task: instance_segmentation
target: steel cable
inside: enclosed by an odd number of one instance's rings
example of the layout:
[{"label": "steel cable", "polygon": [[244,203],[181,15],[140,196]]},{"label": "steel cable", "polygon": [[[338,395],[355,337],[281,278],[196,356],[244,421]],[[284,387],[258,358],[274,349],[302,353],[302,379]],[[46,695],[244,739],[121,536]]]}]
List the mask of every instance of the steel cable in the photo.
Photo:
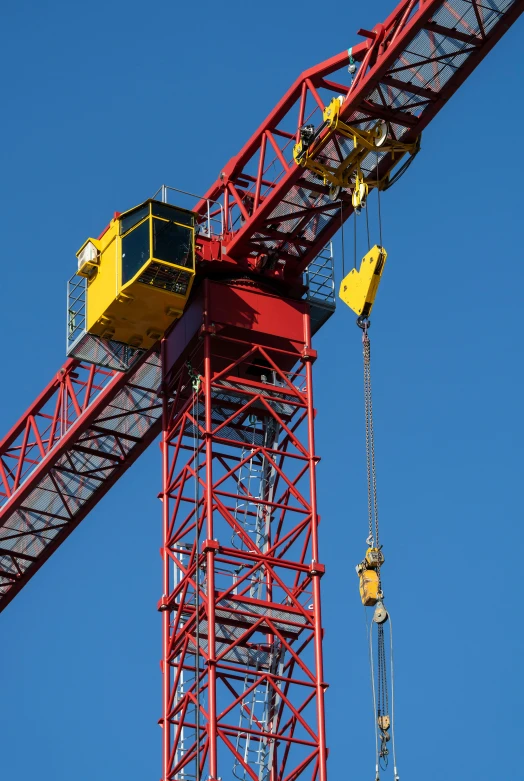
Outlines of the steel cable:
[{"label": "steel cable", "polygon": [[[367,611],[364,609],[366,620],[371,678],[375,736],[376,781],[380,780],[380,770],[387,770],[389,753],[387,745],[391,738],[394,775],[394,781],[399,781],[397,769],[394,727],[394,671],[392,627],[388,611],[381,619],[377,611],[368,631]],[[358,318],[357,323],[363,332],[364,393],[368,508],[368,537],[366,541],[369,547],[377,549],[376,569],[378,578],[378,599],[382,601],[380,538],[373,413],[371,371],[371,347],[368,332],[370,323],[367,317]],[[390,700],[388,682],[388,664],[385,637],[385,623],[389,623],[390,630],[390,657],[389,662],[391,682],[391,717],[389,717]],[[378,187],[377,197],[380,245],[382,248],[382,222],[380,192]],[[377,645],[376,672],[373,648],[373,623],[377,623]],[[369,219],[366,211],[366,221],[369,246]],[[378,169],[379,157],[377,152],[377,171]],[[379,602],[381,610],[385,610],[381,602]],[[356,218],[355,220],[355,238],[356,236]]]},{"label": "steel cable", "polygon": [[[371,359],[370,342],[367,331],[369,323],[365,323],[363,330],[364,383],[366,442],[366,450],[368,497],[369,539],[374,547],[380,547],[379,527],[378,504],[374,434],[372,399],[371,372],[370,363]],[[380,576],[380,568],[378,570]]]},{"label": "steel cable", "polygon": [[357,215],[356,211],[353,212],[354,228],[354,242],[353,240],[354,248],[354,268],[356,271],[357,265]]},{"label": "steel cable", "polygon": [[364,204],[365,211],[366,215],[366,224],[367,234],[368,252],[371,248],[370,232],[369,221],[369,211],[367,207],[367,204]]},{"label": "steel cable", "polygon": [[367,612],[364,607],[366,626],[366,633],[368,640],[368,647],[370,664],[373,708],[373,717],[375,737],[375,763],[376,781],[379,781],[379,772],[380,768],[379,761],[379,747],[378,727],[376,715],[377,713],[377,701],[375,683],[373,645],[373,622],[368,627]]},{"label": "steel cable", "polygon": [[393,641],[393,637],[391,616],[389,615],[390,649],[390,666],[391,688],[391,737],[394,773],[394,781],[399,781],[399,777],[397,767],[396,755],[395,738],[394,707],[394,664]]},{"label": "steel cable", "polygon": [[341,239],[342,261],[342,278],[345,278],[345,253],[344,230],[344,226],[343,207],[343,203],[341,200],[340,205],[341,229]]}]

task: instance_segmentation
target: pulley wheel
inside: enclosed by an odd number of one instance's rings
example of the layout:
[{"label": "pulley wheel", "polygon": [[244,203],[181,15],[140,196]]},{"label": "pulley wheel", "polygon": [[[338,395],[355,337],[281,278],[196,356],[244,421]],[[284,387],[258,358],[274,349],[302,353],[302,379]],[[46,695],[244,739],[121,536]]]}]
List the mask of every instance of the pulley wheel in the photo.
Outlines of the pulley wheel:
[{"label": "pulley wheel", "polygon": [[377,147],[381,147],[387,139],[388,131],[388,127],[386,121],[382,121],[375,127],[374,131],[376,135],[374,141],[374,145]]},{"label": "pulley wheel", "polygon": [[374,612],[373,621],[378,624],[383,623],[388,619],[388,615],[387,611],[382,602],[378,602]]}]

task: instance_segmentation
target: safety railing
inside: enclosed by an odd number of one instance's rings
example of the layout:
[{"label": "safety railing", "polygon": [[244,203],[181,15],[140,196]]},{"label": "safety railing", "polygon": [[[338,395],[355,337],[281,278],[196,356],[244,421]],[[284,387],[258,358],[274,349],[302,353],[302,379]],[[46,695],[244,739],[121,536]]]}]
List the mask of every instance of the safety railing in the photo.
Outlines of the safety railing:
[{"label": "safety railing", "polygon": [[335,294],[334,265],[334,259],[332,242],[330,241],[311,263],[310,263],[305,272],[305,282],[308,290],[307,295],[308,300],[335,306],[336,301]]},{"label": "safety railing", "polygon": [[144,353],[144,349],[132,347],[122,343],[100,337],[87,332],[87,278],[75,275],[68,281],[67,292],[67,316],[66,353],[69,357],[121,372],[128,371]]},{"label": "safety railing", "polygon": [[315,333],[327,320],[335,312],[336,304],[334,262],[334,258],[332,242],[330,241],[308,266],[304,274],[304,282],[307,290],[305,296],[306,300],[310,303],[310,311],[312,332]]},{"label": "safety railing", "polygon": [[205,215],[199,215],[196,228],[199,234],[211,238],[221,238],[224,233],[224,215],[223,206],[219,203],[202,197],[196,194],[167,185],[163,185],[153,194],[153,199],[158,199],[165,203],[170,203],[170,194],[177,194],[171,199],[174,205],[194,211],[197,203],[205,200],[207,207]]},{"label": "safety railing", "polygon": [[87,300],[86,295],[87,285],[87,281],[85,277],[80,277],[75,274],[68,282],[67,287],[67,322],[66,345],[66,354],[70,355],[74,347],[84,334],[86,330],[86,318],[87,314],[86,310]]}]

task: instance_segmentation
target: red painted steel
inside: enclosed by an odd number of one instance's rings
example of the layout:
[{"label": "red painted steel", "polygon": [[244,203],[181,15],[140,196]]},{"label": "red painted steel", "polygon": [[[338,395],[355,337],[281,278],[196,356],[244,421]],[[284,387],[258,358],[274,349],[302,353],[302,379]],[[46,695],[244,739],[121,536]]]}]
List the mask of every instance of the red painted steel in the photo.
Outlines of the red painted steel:
[{"label": "red painted steel", "polygon": [[[403,0],[384,23],[374,27],[351,52],[359,67],[352,81],[347,71],[349,52],[344,52],[303,73],[205,195],[224,209],[227,230],[222,238],[198,237],[198,277],[189,309],[162,342],[162,358],[152,350],[127,376],[69,361],[0,445],[0,610],[4,608],[163,428],[163,595],[158,606],[163,612],[163,781],[237,778],[241,781],[294,781],[303,774],[315,781],[326,781],[320,580],[316,494],[311,335],[307,305],[300,300],[303,271],[353,210],[347,191],[338,204],[330,201],[323,180],[292,163],[292,149],[303,123],[314,123],[322,137],[322,110],[335,94],[344,96],[341,117],[363,129],[384,118],[398,140],[413,141],[523,11],[524,0]],[[361,168],[374,179],[394,168],[390,154],[370,153]],[[217,283],[205,278],[212,273],[245,276],[274,284],[273,295],[247,283]],[[347,140],[336,135],[325,148],[326,157],[337,164],[350,152]],[[196,372],[201,378],[196,399],[190,385]]]},{"label": "red painted steel", "polygon": [[[199,264],[199,276],[219,268],[227,273],[260,272],[278,279],[283,291],[294,289],[301,271],[337,230],[341,205],[330,203],[323,183],[291,162],[291,150],[303,122],[319,122],[322,104],[336,94],[347,94],[342,113],[346,121],[365,126],[374,117],[387,117],[400,138],[408,140],[420,132],[523,11],[524,0],[450,0],[446,2],[403,0],[383,25],[377,25],[364,42],[353,48],[353,57],[361,65],[351,86],[345,73],[349,55],[346,51],[303,73],[208,192],[206,197],[221,200],[227,216],[227,230],[222,243],[200,237],[200,255],[208,262]],[[92,390],[88,390],[87,367],[70,361],[63,366],[63,381],[53,381],[0,445],[0,611],[21,588],[160,430],[158,404],[159,366],[153,367],[150,354],[145,384],[96,370]],[[94,470],[87,461],[96,457],[88,451],[85,464],[71,467],[66,460],[78,461],[83,444],[77,439],[87,436],[102,466]],[[133,432],[127,438],[106,432],[105,416],[112,420],[129,421]],[[58,435],[48,429],[57,403],[67,408],[65,429]],[[347,196],[343,196],[342,218],[347,218],[353,209]],[[119,413],[111,409],[113,391],[124,405]],[[385,174],[392,163],[387,156],[379,161],[380,172]],[[76,393],[87,394],[88,403],[75,406]],[[255,256],[269,256],[270,262],[262,269]],[[112,386],[95,398],[93,392],[101,384]],[[334,154],[336,159],[345,142],[339,138]],[[97,414],[102,417],[102,431],[98,431]],[[269,171],[280,166],[279,172],[270,178]],[[377,162],[368,160],[369,173]],[[64,478],[69,492],[60,488]],[[275,251],[282,262],[273,262]]]},{"label": "red painted steel", "polygon": [[69,360],[0,444],[0,610],[4,609],[39,568],[158,434],[161,426],[161,404],[156,392],[160,383],[160,358],[152,353],[143,359],[131,373],[127,375]]},{"label": "red painted steel", "polygon": [[[163,457],[164,579],[162,600],[164,638],[163,781],[188,778],[232,778],[243,779],[285,781],[300,776],[326,780],[320,580],[324,567],[319,563],[314,451],[311,338],[307,303],[290,301],[238,284],[225,285],[210,281],[188,315],[187,339],[181,345],[174,332],[164,345],[165,367]],[[191,375],[201,376],[198,394],[192,390]],[[199,736],[196,719],[197,702],[200,714]]]},{"label": "red painted steel", "polygon": [[[475,68],[524,10],[524,0],[492,0],[488,3],[477,0],[403,0],[383,24],[377,24],[371,32],[359,31],[367,39],[353,48],[353,58],[359,66],[353,81],[347,70],[349,55],[346,51],[304,72],[284,96],[238,154],[225,165],[216,181],[206,193],[206,198],[223,204],[228,232],[222,244],[222,265],[232,264],[294,284],[308,264],[322,249],[353,210],[349,193],[342,192],[342,205],[329,200],[328,188],[314,173],[294,165],[292,150],[302,124],[322,125],[322,109],[337,95],[345,97],[340,116],[347,123],[366,130],[380,118],[388,121],[393,136],[404,142],[414,141]],[[390,154],[371,152],[365,160],[361,170],[374,180],[383,177],[397,165]],[[350,153],[353,143],[337,134],[324,150],[324,157],[335,166]],[[207,207],[203,200],[198,207],[203,215]]]}]

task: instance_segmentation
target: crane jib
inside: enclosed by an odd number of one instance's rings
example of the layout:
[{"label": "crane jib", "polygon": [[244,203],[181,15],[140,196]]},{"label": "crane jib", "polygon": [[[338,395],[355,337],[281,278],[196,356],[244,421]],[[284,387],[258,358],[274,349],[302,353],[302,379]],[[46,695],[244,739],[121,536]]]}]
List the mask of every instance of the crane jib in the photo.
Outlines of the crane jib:
[{"label": "crane jib", "polygon": [[[329,200],[329,187],[318,180],[313,173],[294,164],[292,152],[303,123],[318,120],[335,93],[346,95],[339,115],[348,123],[367,128],[383,117],[403,141],[414,140],[524,10],[524,0],[491,0],[488,7],[460,0],[461,13],[456,10],[457,2],[416,2],[404,0],[382,25],[377,25],[364,42],[310,69],[299,78],[236,157],[231,160],[204,198],[222,203],[226,221],[223,254],[235,259],[275,254],[286,261],[286,273],[299,275],[340,226],[340,215],[346,219],[353,211],[351,197],[341,194],[341,205]],[[59,375],[28,410],[0,446],[0,610],[5,605],[131,463],[159,430],[157,398],[159,368],[149,365],[147,387],[130,392],[149,394],[152,414],[123,407],[116,415],[122,420],[140,420],[145,439],[131,447],[132,437],[124,440],[97,428],[97,416],[106,414],[114,419],[108,390],[92,393],[97,384],[111,382],[114,390],[125,395],[134,378],[98,369],[95,379],[88,380],[91,369],[76,361],[67,361]],[[82,436],[93,444],[86,450],[100,451],[106,435],[111,439],[104,447],[106,462],[119,467],[92,473],[99,486],[89,492],[89,501],[65,502],[60,498],[62,479],[53,474],[55,453],[71,459],[70,446],[79,458]],[[374,154],[361,164],[365,175],[383,179],[393,164],[387,154],[379,157]],[[33,523],[34,506],[22,503],[22,493],[39,508],[37,522]],[[76,391],[81,384],[88,403],[77,404]],[[73,467],[66,465],[67,480],[78,479]],[[357,66],[355,75],[347,73],[350,55]],[[64,427],[58,442],[59,409]],[[272,179],[267,171],[272,165],[280,170]],[[196,210],[204,212],[208,205],[204,199]],[[50,439],[49,422],[56,424]],[[85,451],[86,460],[94,455]],[[146,363],[155,359],[145,355]]]},{"label": "crane jib", "polygon": [[[223,256],[268,275],[275,274],[266,258],[278,257],[287,280],[297,279],[340,227],[340,220],[348,218],[353,211],[350,192],[342,190],[339,203],[332,203],[329,192],[330,186],[316,172],[302,168],[293,161],[293,149],[304,125],[311,125],[322,135],[323,112],[335,95],[344,98],[339,114],[344,123],[362,130],[371,129],[379,119],[387,123],[393,138],[402,143],[413,143],[433,118],[524,10],[524,0],[490,0],[489,4],[480,4],[473,0],[421,1],[403,0],[387,20],[370,31],[360,31],[366,38],[364,42],[306,71],[286,94],[238,154],[225,166],[205,197],[221,204],[224,210],[227,231],[223,245]],[[399,156],[390,152],[378,155],[372,151],[362,162],[362,172],[372,182],[382,181],[399,165]],[[347,156],[352,144],[341,134],[335,134],[323,151],[324,160],[337,167]],[[197,208],[203,213],[207,205],[204,199]]]},{"label": "crane jib", "polygon": [[[68,289],[68,355],[72,355],[0,444],[0,613],[158,435],[162,433],[162,592],[157,606],[162,618],[162,707],[163,779],[218,780],[232,774],[238,781],[280,779],[327,781],[321,587],[325,567],[320,556],[317,496],[312,336],[334,312],[333,255],[322,251],[349,214],[363,209],[369,191],[387,189],[402,175],[421,148],[420,136],[432,119],[524,10],[523,0],[402,0],[385,22],[358,32],[365,40],[302,74],[242,149],[226,166],[194,210],[168,204],[166,191],[115,217],[99,239],[88,239],[78,252],[78,269]],[[381,240],[342,281],[341,297],[358,315],[363,330],[369,529],[365,558],[357,567],[362,603],[375,609],[369,637],[376,734],[376,780],[391,751],[396,781],[392,620],[383,602],[371,395],[369,317],[386,257]],[[390,639],[388,673],[387,628]]]},{"label": "crane jib", "polygon": [[[364,42],[307,71],[299,78],[236,157],[231,160],[204,197],[221,203],[226,219],[222,252],[237,263],[246,257],[255,269],[257,259],[277,254],[286,266],[285,274],[298,277],[336,231],[353,210],[350,195],[341,192],[339,204],[329,200],[329,187],[310,171],[295,164],[292,152],[305,122],[320,125],[323,111],[334,95],[345,95],[340,114],[345,123],[366,129],[382,118],[401,141],[413,141],[524,10],[524,0],[492,0],[481,8],[476,2],[457,1],[441,2],[404,0],[384,23],[367,33]],[[148,352],[128,376],[69,360],[0,444],[0,610],[4,608],[44,562],[160,431],[160,369],[156,352]],[[387,154],[372,154],[361,162],[363,174],[379,181],[399,162]],[[333,137],[328,153],[340,161],[347,139]],[[350,55],[356,64],[355,73],[347,73]],[[202,200],[198,208],[202,214],[208,205]]]}]

